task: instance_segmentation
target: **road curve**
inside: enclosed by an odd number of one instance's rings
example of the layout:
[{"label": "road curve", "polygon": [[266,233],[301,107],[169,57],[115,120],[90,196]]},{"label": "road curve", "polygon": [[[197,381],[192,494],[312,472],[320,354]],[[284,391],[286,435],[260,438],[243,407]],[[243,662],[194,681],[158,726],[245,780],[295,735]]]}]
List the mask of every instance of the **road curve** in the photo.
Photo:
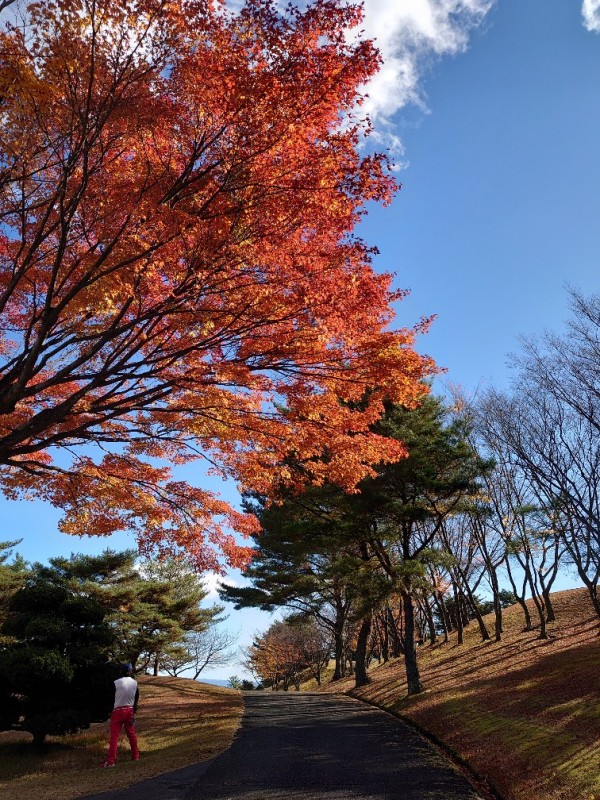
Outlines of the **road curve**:
[{"label": "road curve", "polygon": [[346,697],[320,694],[258,691],[244,693],[245,711],[242,725],[230,749],[214,760],[203,775],[185,794],[185,800],[480,800],[480,795],[440,752],[405,724],[386,713]]}]

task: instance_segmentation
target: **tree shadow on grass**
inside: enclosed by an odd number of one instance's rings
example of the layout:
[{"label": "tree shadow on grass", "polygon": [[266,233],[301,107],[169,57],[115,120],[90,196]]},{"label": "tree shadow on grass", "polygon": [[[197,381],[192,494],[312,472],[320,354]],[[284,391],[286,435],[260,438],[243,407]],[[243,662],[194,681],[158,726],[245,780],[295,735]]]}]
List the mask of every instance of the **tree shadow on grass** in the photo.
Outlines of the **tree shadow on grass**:
[{"label": "tree shadow on grass", "polygon": [[399,683],[372,688],[368,699],[408,716],[459,751],[468,755],[476,769],[489,777],[500,791],[522,797],[534,797],[532,786],[548,791],[554,784],[567,786],[565,797],[591,797],[600,789],[600,746],[598,742],[600,726],[599,676],[600,672],[600,648],[596,639],[572,648],[554,650],[550,641],[518,648],[518,655],[525,663],[513,663],[510,650],[499,653],[500,659],[482,658],[481,651],[486,645],[478,645],[479,656],[472,653],[466,670],[454,665],[452,680],[445,680],[444,667],[448,670],[448,660],[439,661],[426,674],[430,691],[412,698],[399,697]]},{"label": "tree shadow on grass", "polygon": [[106,748],[103,735],[103,741],[87,742],[84,746],[62,741],[51,740],[46,743],[42,752],[33,748],[30,742],[13,742],[0,744],[0,783],[9,782],[26,775],[50,772],[55,768],[79,770],[88,768],[92,765],[96,767],[104,754]]}]

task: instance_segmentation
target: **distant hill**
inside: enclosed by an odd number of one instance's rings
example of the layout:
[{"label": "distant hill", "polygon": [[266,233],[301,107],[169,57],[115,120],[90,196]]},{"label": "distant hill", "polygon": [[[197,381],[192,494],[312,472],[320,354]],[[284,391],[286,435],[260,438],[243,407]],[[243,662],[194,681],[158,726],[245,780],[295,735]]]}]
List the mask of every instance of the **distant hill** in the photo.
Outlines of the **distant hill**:
[{"label": "distant hill", "polygon": [[198,682],[223,687],[229,687],[229,681],[224,679],[220,679],[206,678],[203,677],[198,679]]},{"label": "distant hill", "polygon": [[[506,800],[600,800],[600,626],[586,589],[559,592],[551,595],[558,621],[549,625],[550,640],[539,640],[537,631],[523,632],[523,613],[518,605],[505,610],[503,642],[482,642],[475,622],[465,630],[465,644],[459,647],[454,637],[448,644],[424,645],[419,648],[419,661],[426,692],[407,699],[403,663],[398,659],[370,670],[372,684],[354,691],[352,679],[325,685],[324,691],[344,691],[414,721],[470,764],[475,771],[497,789]],[[493,632],[492,615],[485,619]]]}]

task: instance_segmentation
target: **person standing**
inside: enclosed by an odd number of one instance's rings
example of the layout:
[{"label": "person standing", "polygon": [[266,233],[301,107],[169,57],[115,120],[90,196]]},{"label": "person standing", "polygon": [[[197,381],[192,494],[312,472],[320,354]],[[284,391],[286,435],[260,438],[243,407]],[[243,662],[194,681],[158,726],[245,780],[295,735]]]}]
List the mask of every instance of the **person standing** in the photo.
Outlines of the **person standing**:
[{"label": "person standing", "polygon": [[114,767],[116,759],[119,737],[124,726],[131,748],[131,761],[139,761],[139,751],[134,722],[134,715],[137,709],[139,694],[138,684],[132,676],[133,668],[130,663],[122,665],[122,677],[114,681],[115,687],[115,697],[114,706],[110,720],[110,738],[108,754],[106,759],[100,766],[105,767]]}]

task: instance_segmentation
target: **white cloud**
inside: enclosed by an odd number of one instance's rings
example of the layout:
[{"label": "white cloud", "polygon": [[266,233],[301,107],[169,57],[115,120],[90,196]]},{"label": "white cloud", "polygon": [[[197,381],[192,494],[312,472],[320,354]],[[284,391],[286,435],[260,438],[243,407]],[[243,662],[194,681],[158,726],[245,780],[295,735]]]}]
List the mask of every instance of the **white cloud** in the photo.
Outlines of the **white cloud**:
[{"label": "white cloud", "polygon": [[582,6],[583,25],[588,31],[600,33],[600,0],[584,0]]},{"label": "white cloud", "polygon": [[[421,83],[424,71],[433,59],[466,51],[471,30],[481,22],[496,0],[365,0],[365,18],[363,26],[367,36],[374,38],[383,58],[382,68],[366,88],[368,96],[363,107],[374,123],[376,132],[397,150],[401,150],[400,143],[392,128],[392,117],[407,104],[415,104],[425,108]],[[600,0],[586,0],[598,4]]]},{"label": "white cloud", "polygon": [[[375,136],[378,141],[392,148],[397,154],[402,152],[401,142],[391,120],[399,110],[411,103],[426,109],[422,87],[423,73],[432,60],[466,51],[470,33],[485,17],[497,0],[364,0],[365,17],[363,27],[367,36],[374,38],[384,60],[379,72],[366,88],[368,96],[361,110],[370,116],[375,128]],[[600,0],[583,0],[584,23],[591,30],[600,30]],[[0,16],[5,19],[22,7],[22,0],[15,0]],[[227,0],[227,5],[235,10],[240,4],[241,0]],[[8,1],[0,0],[0,9]]]},{"label": "white cloud", "polygon": [[213,600],[218,598],[218,587],[223,577],[213,572],[207,572],[202,577],[203,588],[207,593],[206,599],[210,599]]},{"label": "white cloud", "polygon": [[214,572],[207,572],[202,577],[203,588],[207,593],[206,600],[219,600],[218,590],[222,582],[229,586],[238,586],[239,584],[229,576],[224,580],[223,576]]}]

